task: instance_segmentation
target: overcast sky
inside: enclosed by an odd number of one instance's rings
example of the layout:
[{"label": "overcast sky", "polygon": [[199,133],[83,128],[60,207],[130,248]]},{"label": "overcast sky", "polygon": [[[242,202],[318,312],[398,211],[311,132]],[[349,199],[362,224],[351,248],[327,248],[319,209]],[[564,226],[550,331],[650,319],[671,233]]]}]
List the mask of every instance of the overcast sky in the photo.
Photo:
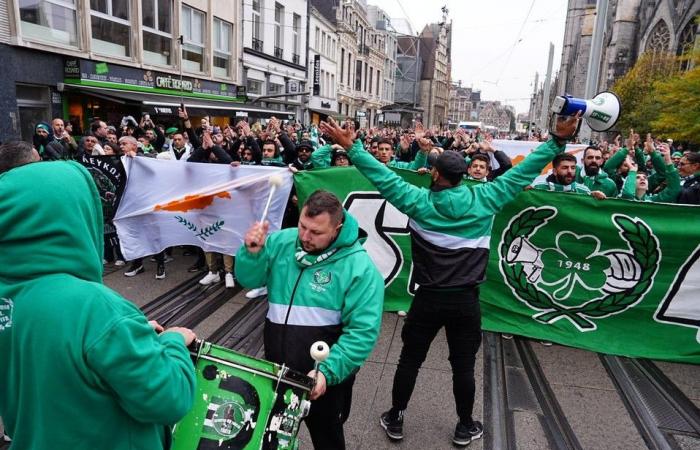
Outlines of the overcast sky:
[{"label": "overcast sky", "polygon": [[452,81],[462,80],[463,84],[482,91],[482,100],[499,100],[514,107],[518,113],[527,112],[536,72],[540,72],[539,83],[543,82],[547,67],[547,61],[550,41],[555,45],[553,75],[558,70],[561,56],[567,0],[445,0],[433,2],[426,0],[368,0],[368,4],[374,4],[386,11],[391,18],[407,18],[416,32],[420,32],[426,23],[439,22],[442,16],[441,6],[446,4],[453,24],[452,49]]}]

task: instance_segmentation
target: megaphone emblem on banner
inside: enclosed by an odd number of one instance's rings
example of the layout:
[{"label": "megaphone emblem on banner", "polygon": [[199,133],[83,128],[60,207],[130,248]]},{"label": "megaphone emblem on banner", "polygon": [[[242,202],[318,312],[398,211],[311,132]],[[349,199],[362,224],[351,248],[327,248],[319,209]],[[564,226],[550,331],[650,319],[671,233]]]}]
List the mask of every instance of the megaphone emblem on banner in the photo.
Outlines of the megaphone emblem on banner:
[{"label": "megaphone emblem on banner", "polygon": [[544,266],[541,257],[542,251],[533,246],[526,238],[521,237],[517,237],[512,243],[505,258],[507,263],[511,264],[518,262],[522,263],[523,269],[529,282],[534,283],[538,281],[541,275],[542,270]]},{"label": "megaphone emblem on banner", "polygon": [[569,96],[557,96],[554,101],[551,108],[552,115],[550,122],[550,130],[554,129],[554,124],[557,116],[572,116],[579,112],[593,131],[602,132],[609,130],[614,127],[621,113],[621,104],[619,98],[612,92],[605,91],[598,94],[592,99],[587,100]]}]

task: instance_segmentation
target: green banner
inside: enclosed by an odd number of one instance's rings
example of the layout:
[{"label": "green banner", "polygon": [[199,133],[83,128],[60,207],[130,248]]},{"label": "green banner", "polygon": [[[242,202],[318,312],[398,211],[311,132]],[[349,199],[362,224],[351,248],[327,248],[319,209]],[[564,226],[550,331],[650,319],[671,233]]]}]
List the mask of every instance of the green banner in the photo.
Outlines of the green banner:
[{"label": "green banner", "polygon": [[[584,195],[530,190],[521,194],[495,217],[491,239],[487,279],[480,291],[484,329],[521,335],[605,353],[700,364],[700,227],[700,207],[636,202],[614,199],[599,201]],[[311,192],[321,187],[335,193],[369,235],[365,247],[384,277],[386,285],[385,311],[407,310],[416,287],[411,280],[412,270],[408,218],[381,198],[370,183],[355,168],[332,168],[298,173],[295,178],[300,205]],[[409,182],[421,186],[429,185],[429,176],[396,169]]]}]

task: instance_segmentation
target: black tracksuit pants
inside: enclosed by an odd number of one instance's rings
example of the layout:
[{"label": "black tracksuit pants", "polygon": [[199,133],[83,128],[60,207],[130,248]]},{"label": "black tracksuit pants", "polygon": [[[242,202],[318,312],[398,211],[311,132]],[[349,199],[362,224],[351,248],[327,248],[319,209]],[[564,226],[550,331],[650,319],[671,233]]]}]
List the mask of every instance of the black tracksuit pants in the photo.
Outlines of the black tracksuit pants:
[{"label": "black tracksuit pants", "polygon": [[440,329],[445,327],[451,365],[453,374],[453,390],[456,406],[456,410],[461,422],[467,425],[471,423],[475,392],[474,368],[476,355],[481,344],[481,316],[478,295],[478,288],[473,288],[458,290],[431,290],[419,288],[408,313],[401,334],[403,346],[393,384],[392,397],[392,407],[398,410],[406,409],[414,388],[419,368],[424,361],[431,344]]},{"label": "black tracksuit pants", "polygon": [[324,395],[311,403],[310,414],[305,420],[315,450],[345,450],[345,442],[343,426],[350,413],[352,397],[352,390],[356,375],[352,375],[338,385],[328,386]]}]

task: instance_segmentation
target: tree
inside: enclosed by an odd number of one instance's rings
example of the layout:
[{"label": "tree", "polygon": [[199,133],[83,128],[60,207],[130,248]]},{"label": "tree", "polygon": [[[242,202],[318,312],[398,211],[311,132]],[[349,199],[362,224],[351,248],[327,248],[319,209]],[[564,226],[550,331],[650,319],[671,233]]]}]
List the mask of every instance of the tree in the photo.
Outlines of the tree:
[{"label": "tree", "polygon": [[695,144],[700,144],[700,51],[695,51],[691,56],[685,56],[693,62],[691,70],[680,73],[664,81],[655,82],[655,100],[658,104],[658,116],[652,123],[653,130],[657,133],[662,133],[675,140],[686,141]]},{"label": "tree", "polygon": [[657,82],[662,81],[675,74],[678,69],[678,62],[676,57],[670,53],[648,52],[642,55],[627,73],[616,81],[611,90],[619,96],[622,106],[622,112],[616,127],[620,130],[628,130],[632,128],[641,133],[652,132],[652,123],[659,118],[662,106],[656,97],[655,91]]}]

